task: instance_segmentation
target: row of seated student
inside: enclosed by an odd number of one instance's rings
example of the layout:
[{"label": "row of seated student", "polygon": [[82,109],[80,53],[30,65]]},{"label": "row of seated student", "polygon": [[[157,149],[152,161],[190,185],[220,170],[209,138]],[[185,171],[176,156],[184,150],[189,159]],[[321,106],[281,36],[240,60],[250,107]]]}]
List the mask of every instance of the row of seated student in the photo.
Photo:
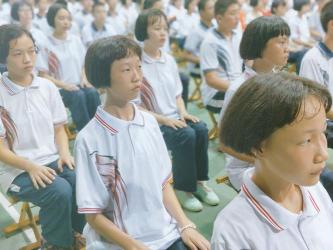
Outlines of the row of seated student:
[{"label": "row of seated student", "polygon": [[[62,236],[59,231],[54,231],[51,236],[46,233],[59,225],[50,222],[51,213],[47,212],[49,207],[35,195],[36,190],[33,186],[46,186],[46,188],[38,191],[54,202],[54,194],[66,196],[69,211],[75,210],[75,203],[71,204],[74,196],[73,189],[75,185],[73,181],[73,173],[68,170],[73,167],[62,125],[67,119],[60,96],[57,89],[51,86],[49,81],[32,74],[35,58],[40,64],[41,69],[46,64],[48,68],[47,73],[55,74],[44,75],[57,84],[57,77],[60,61],[58,57],[51,55],[59,52],[55,50],[42,51],[36,56],[36,46],[30,33],[15,26],[3,26],[3,37],[1,37],[2,51],[1,63],[6,64],[8,72],[3,75],[2,80],[1,103],[10,113],[17,128],[16,133],[10,125],[8,131],[13,131],[5,138],[14,138],[17,133],[17,140],[8,139],[10,148],[18,155],[30,160],[20,159],[9,151],[4,150],[7,154],[3,161],[8,162],[9,165],[17,167],[27,171],[25,175],[11,167],[4,181],[5,187],[13,195],[17,195],[20,199],[29,200],[41,207],[41,212],[43,219],[42,228],[45,241],[44,245],[59,245],[65,247],[72,243],[74,237],[71,231],[72,225],[77,232],[82,232],[83,217],[74,213],[72,219],[67,209],[65,212],[71,225],[66,225],[68,241],[64,243],[59,241]],[[202,122],[187,113],[181,97],[182,88],[179,77],[177,66],[173,58],[162,50],[168,33],[167,18],[161,10],[151,9],[140,14],[135,26],[135,34],[137,39],[143,42],[142,67],[143,74],[146,78],[145,85],[138,102],[143,104],[161,125],[158,131],[162,130],[167,148],[171,150],[173,155],[173,175],[178,198],[182,206],[190,210],[199,211],[203,208],[197,197],[209,204],[214,205],[218,203],[218,197],[205,183],[208,177],[207,140],[207,130]],[[209,80],[217,85],[227,85],[219,92],[215,92],[214,96],[218,93],[222,94],[227,90],[225,96],[228,108],[232,103],[231,97],[236,95],[237,89],[245,80],[256,74],[278,71],[286,62],[289,53],[288,38],[290,34],[289,26],[279,17],[261,17],[254,20],[248,25],[241,40],[238,34],[233,31],[238,22],[238,3],[234,1],[220,1],[215,4],[215,13],[217,24],[217,29],[211,29],[201,45],[201,52],[207,50],[211,56],[203,60],[203,74],[209,86]],[[91,138],[92,134],[88,132],[87,139],[91,139],[96,150],[90,151],[91,148],[83,147],[83,159],[76,157],[77,161],[87,161],[96,165],[97,172],[91,174],[100,180],[107,192],[99,198],[92,197],[92,203],[97,202],[96,208],[91,204],[86,207],[84,202],[90,202],[85,194],[82,202],[78,196],[79,213],[89,213],[96,214],[105,213],[106,218],[114,222],[125,232],[127,231],[126,223],[133,225],[132,220],[136,220],[126,213],[126,207],[121,207],[128,197],[126,192],[128,184],[118,167],[119,157],[122,147],[133,149],[133,157],[140,162],[147,161],[135,158],[136,152],[141,150],[149,152],[151,145],[144,149],[135,146],[134,138],[141,138],[130,133],[132,129],[128,129],[127,139],[121,140],[114,136],[112,140],[103,134],[103,139]],[[132,88],[126,90],[115,88],[113,94],[108,97],[104,108],[99,109],[94,117],[87,127],[99,124],[116,136],[123,126],[132,127],[135,134],[135,126],[144,127],[145,123],[140,123],[140,118],[136,119],[136,114],[140,111],[127,102],[133,99],[139,92],[139,84],[142,80],[141,70],[135,70],[129,79],[133,84]],[[301,67],[313,69],[304,71],[314,73],[306,77],[312,78],[319,77],[317,81],[330,89],[329,66],[332,30],[332,5],[330,1],[323,9],[321,15],[321,21],[326,32],[323,42],[317,44],[305,57]],[[87,54],[86,59],[92,55],[94,63],[86,63],[84,72],[82,63],[77,67],[82,81],[79,82],[81,88],[90,88],[98,98],[97,91],[92,88],[91,84],[99,88],[103,86],[108,87],[111,81],[112,71],[102,77],[97,69],[102,69],[102,65],[110,68],[112,63],[106,55],[107,49],[99,50],[104,47],[102,41],[106,41],[104,45],[108,48],[116,47],[126,40],[121,40],[105,39],[90,48],[91,54]],[[59,25],[59,29],[52,34],[57,35],[61,38],[68,38],[66,32],[69,27],[69,13],[64,6],[56,4],[50,7],[49,12],[55,25],[59,21],[64,25]],[[103,238],[114,240],[110,235],[105,235],[103,230],[97,231],[100,227],[99,220],[105,221],[105,217],[87,216],[89,224],[92,228],[87,227],[86,235],[89,243],[103,244]],[[237,65],[231,60],[241,61],[240,56],[235,53],[234,43],[229,42],[237,37],[240,47],[240,55],[245,60],[254,60],[247,65],[243,74],[239,73],[243,80],[235,81],[238,77],[228,79],[229,75],[222,77],[217,74],[226,73],[227,69],[234,70],[230,65]],[[224,144],[226,151],[233,156],[258,166],[257,155],[252,156],[252,152],[242,151],[230,142]],[[177,221],[181,232],[188,236],[197,232],[193,231],[194,225],[182,214],[170,212],[166,204],[162,204]],[[228,244],[235,244],[228,236],[222,237],[217,228],[215,234],[218,240],[212,240],[217,247],[228,248]],[[191,175],[185,177],[180,166],[184,159],[183,154],[189,156],[193,164],[189,166]],[[318,99],[327,112],[331,104],[330,98],[325,98],[326,92],[317,86],[308,88],[319,91],[324,99]],[[135,54],[141,59],[141,52],[134,48],[130,49],[125,47],[125,55],[115,59],[115,63],[122,58],[131,58]],[[106,109],[109,103],[109,107],[120,105],[125,103],[128,110],[132,110],[132,115],[122,116],[119,110]],[[50,124],[44,133],[40,133],[40,139],[34,130],[42,126],[34,124],[42,124],[43,119],[49,119]],[[281,128],[286,124],[290,124],[295,120],[301,122],[297,112],[285,123],[277,121],[277,129]],[[129,74],[133,68],[133,63],[126,62],[120,72]],[[167,244],[175,242],[175,238],[169,241],[161,241],[156,249],[164,248]],[[90,64],[96,64],[99,60],[103,61],[98,68],[93,70],[87,69]],[[66,181],[70,184],[63,185],[64,190],[58,190],[55,183]],[[245,176],[238,165],[231,164],[230,169],[238,170],[239,174]],[[208,243],[198,236],[200,242],[194,242],[205,248]],[[306,81],[299,78],[295,78],[299,86],[307,85]],[[186,245],[194,244],[193,242],[181,234]],[[300,146],[308,145],[313,146],[312,137]],[[305,63],[308,55],[314,54],[313,50],[316,54],[315,59],[310,57],[309,63]],[[287,81],[291,76],[276,79],[279,83]],[[21,126],[28,120],[32,121],[29,128]],[[234,54],[239,58],[230,57],[220,58],[226,54]],[[291,182],[298,185],[309,185],[307,181],[301,182]],[[273,225],[275,229],[282,226],[273,219]],[[312,61],[316,59],[321,62],[320,69],[316,69],[317,63]],[[321,164],[325,159],[323,155],[324,160],[315,158],[313,162]],[[185,148],[178,145],[179,141],[188,143]],[[318,177],[321,171],[310,172],[313,176]],[[256,130],[252,130],[244,138],[251,137]],[[270,131],[260,143],[269,137],[274,131]],[[98,141],[113,140],[114,144],[105,142],[104,144]],[[21,71],[17,71],[19,63],[24,64]],[[109,201],[111,196],[114,201],[111,205],[104,203]],[[49,101],[44,107],[39,107],[41,102]],[[261,190],[268,191],[265,187],[256,183]],[[112,119],[104,113],[108,112],[117,119]],[[136,230],[143,232],[134,227],[132,234],[136,236]],[[32,94],[34,98],[35,103],[29,103]],[[100,154],[101,149],[112,151]],[[126,124],[122,123],[123,119],[132,121]],[[80,135],[85,135],[84,130],[79,135],[77,142],[78,146]],[[58,177],[54,177],[56,169],[59,169]],[[108,150],[108,144],[117,145]],[[85,71],[96,76],[88,75],[86,80]],[[325,61],[318,59],[318,55],[324,57]],[[80,173],[79,163],[77,163],[77,173]],[[167,180],[169,176],[162,176],[163,181]],[[162,192],[164,189],[166,182],[162,182]],[[29,135],[25,135],[26,131],[33,131]],[[232,183],[234,184],[231,170],[230,175]],[[129,221],[122,217],[124,212]],[[47,90],[35,91],[40,90],[42,85]],[[41,169],[40,165],[47,165],[49,166]],[[243,189],[249,193],[253,197],[253,192]],[[90,183],[98,183],[94,178]],[[247,169],[254,171],[252,167],[247,166]],[[85,169],[84,167],[81,172],[85,176]],[[69,167],[61,168],[64,163]],[[9,118],[3,124],[8,125]],[[153,144],[158,144],[154,137]],[[44,152],[36,149],[45,148]],[[85,146],[90,144],[83,140]],[[330,119],[330,111],[326,116]],[[273,194],[267,195],[274,199]],[[21,96],[21,101],[15,96]],[[39,108],[47,109],[41,112]],[[263,111],[262,117],[268,111]],[[228,132],[233,135],[238,132]],[[328,178],[328,184],[333,183]],[[97,192],[91,192],[93,197]],[[162,206],[160,200],[157,206]],[[58,151],[60,158],[57,162]],[[180,206],[171,202],[175,207]],[[245,242],[249,243],[250,236]],[[245,97],[243,103],[248,102]],[[1,134],[5,136],[7,130]],[[44,117],[40,114],[49,114]],[[246,120],[249,125],[252,121]],[[18,31],[11,33],[12,29]],[[94,106],[96,110],[99,103]],[[148,180],[159,179],[155,177]],[[196,144],[198,139],[201,144]],[[310,194],[311,200],[315,199]],[[305,94],[301,100],[305,100]],[[118,143],[124,140],[124,144]],[[132,180],[137,184],[138,180]],[[296,190],[300,195],[300,189]],[[291,191],[291,195],[297,195]],[[173,224],[173,232],[176,232]],[[118,101],[114,104],[113,99]],[[303,195],[304,204],[306,199]],[[257,204],[256,198],[253,203]],[[258,248],[254,245],[249,247]],[[44,85],[39,84],[46,81]],[[133,164],[137,161],[131,160]],[[264,214],[268,215],[266,209]],[[315,97],[320,94],[313,94]],[[99,235],[103,236],[98,240]],[[327,246],[324,240],[323,245]],[[59,16],[61,20],[56,20]],[[137,65],[139,69],[142,65]],[[282,95],[277,92],[277,96]],[[124,95],[126,97],[118,99]],[[202,154],[197,154],[198,150]],[[318,202],[313,202],[317,206]],[[54,141],[56,137],[56,146]],[[52,182],[50,186],[46,185]],[[40,61],[37,59],[41,56]],[[268,93],[274,92],[270,90]],[[129,196],[133,196],[132,192]],[[327,216],[331,216],[329,212]],[[310,243],[305,241],[307,245]],[[130,178],[129,183],[132,183]]]}]

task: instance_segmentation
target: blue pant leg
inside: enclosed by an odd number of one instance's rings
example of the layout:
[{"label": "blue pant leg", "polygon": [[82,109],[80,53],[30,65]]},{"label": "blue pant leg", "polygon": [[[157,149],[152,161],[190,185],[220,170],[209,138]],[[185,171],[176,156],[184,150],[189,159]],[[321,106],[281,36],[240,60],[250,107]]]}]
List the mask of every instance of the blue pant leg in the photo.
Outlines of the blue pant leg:
[{"label": "blue pant leg", "polygon": [[101,103],[99,94],[96,89],[97,88],[82,88],[83,91],[85,95],[86,100],[86,104],[89,115],[89,117],[91,120],[94,116],[96,112],[97,108]]}]

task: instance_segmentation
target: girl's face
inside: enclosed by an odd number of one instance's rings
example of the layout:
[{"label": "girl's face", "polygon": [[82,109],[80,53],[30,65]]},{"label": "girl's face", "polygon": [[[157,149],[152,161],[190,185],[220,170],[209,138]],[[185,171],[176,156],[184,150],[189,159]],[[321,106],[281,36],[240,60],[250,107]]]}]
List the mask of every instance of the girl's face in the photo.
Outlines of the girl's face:
[{"label": "girl's face", "polygon": [[163,47],[166,41],[168,33],[168,28],[166,20],[162,17],[161,17],[153,24],[148,24],[147,30],[148,38],[146,41],[149,41],[150,44],[159,48]]},{"label": "girl's face", "polygon": [[327,141],[325,136],[326,124],[326,114],[323,106],[314,96],[308,96],[305,100],[299,115],[294,122],[279,129],[272,134],[263,144],[261,154],[258,158],[262,169],[266,168],[272,178],[278,179],[282,183],[299,185],[304,186],[310,186],[316,184],[319,180],[320,175],[325,166],[325,162],[328,158],[327,145]]},{"label": "girl's face", "polygon": [[279,5],[275,8],[275,15],[281,17],[282,17],[286,14],[287,10],[287,5],[281,5],[283,4]]},{"label": "girl's face", "polygon": [[32,10],[30,6],[26,5],[22,5],[19,9],[18,12],[19,21],[21,25],[25,27],[31,24],[32,20]]},{"label": "girl's face", "polygon": [[17,78],[23,78],[31,74],[33,69],[35,65],[36,55],[36,51],[35,46],[31,38],[25,34],[20,37],[9,42],[9,53],[7,59],[7,68],[10,76]]},{"label": "girl's face", "polygon": [[289,53],[289,39],[288,37],[284,35],[280,35],[280,36],[273,38],[270,39],[266,44],[266,46],[262,53],[262,59],[264,59],[268,62],[269,62],[274,66],[282,67],[286,65],[288,59]]},{"label": "girl's face", "polygon": [[142,82],[142,78],[143,76],[141,66],[141,60],[137,55],[133,55],[128,57],[117,60],[112,63],[110,73],[111,82],[111,86],[108,90],[111,97],[115,100],[126,103],[136,98],[139,94],[140,89]]},{"label": "girl's face", "polygon": [[67,31],[71,28],[71,24],[72,20],[70,13],[65,9],[60,9],[57,13],[55,17],[55,30],[58,31],[63,32]]}]

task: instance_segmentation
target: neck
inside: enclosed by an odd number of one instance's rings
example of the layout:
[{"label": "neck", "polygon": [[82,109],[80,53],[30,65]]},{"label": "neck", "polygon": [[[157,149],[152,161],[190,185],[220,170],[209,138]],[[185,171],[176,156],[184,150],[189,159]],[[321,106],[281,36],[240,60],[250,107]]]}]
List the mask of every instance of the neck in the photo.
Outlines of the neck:
[{"label": "neck", "polygon": [[218,32],[224,35],[224,36],[228,38],[232,36],[232,30],[230,29],[220,25],[217,30]]},{"label": "neck", "polygon": [[53,33],[53,36],[58,39],[61,40],[65,40],[67,37],[67,32],[65,31],[59,31],[55,30]]},{"label": "neck", "polygon": [[253,60],[253,64],[252,69],[258,74],[269,73],[273,71],[274,65],[267,61],[267,60],[260,58]]},{"label": "neck", "polygon": [[303,14],[300,10],[298,13],[298,15],[301,19],[303,15]]},{"label": "neck", "polygon": [[293,184],[282,179],[274,173],[270,171],[267,166],[263,167],[262,166],[258,159],[256,159],[255,164],[255,169],[254,173],[252,177],[252,181],[268,196],[273,200],[285,208],[294,213],[299,213],[303,208],[303,204],[302,195],[300,189],[297,185]]},{"label": "neck", "polygon": [[97,29],[98,30],[102,30],[104,26],[104,22],[98,22],[94,21],[94,24]]},{"label": "neck", "polygon": [[323,43],[324,41],[324,43],[333,53],[333,40],[332,36],[330,36],[326,34]]},{"label": "neck", "polygon": [[134,116],[134,109],[132,104],[131,104],[127,101],[119,100],[110,94],[108,92],[108,95],[104,108],[105,111],[110,114],[118,118],[119,119],[129,121],[133,120]]},{"label": "neck", "polygon": [[151,46],[148,42],[144,42],[144,52],[149,56],[154,59],[157,59],[161,57],[161,55],[160,48],[154,47],[156,46]]},{"label": "neck", "polygon": [[211,27],[212,25],[212,19],[208,19],[210,20],[203,18],[201,18],[201,22],[205,24],[207,27]]},{"label": "neck", "polygon": [[45,12],[47,12],[43,9],[39,9],[38,14],[40,17],[44,17],[45,16]]},{"label": "neck", "polygon": [[9,73],[8,76],[9,79],[16,84],[23,87],[27,87],[31,85],[33,78],[32,74],[27,75],[23,76],[19,76],[15,75]]},{"label": "neck", "polygon": [[29,24],[22,24],[22,27],[27,30],[29,31],[31,28],[31,23],[27,23]]}]

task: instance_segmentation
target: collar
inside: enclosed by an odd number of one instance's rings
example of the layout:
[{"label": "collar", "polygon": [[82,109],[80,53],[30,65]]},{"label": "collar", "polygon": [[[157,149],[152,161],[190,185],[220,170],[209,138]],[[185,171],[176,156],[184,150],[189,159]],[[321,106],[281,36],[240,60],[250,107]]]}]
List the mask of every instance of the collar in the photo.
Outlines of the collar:
[{"label": "collar", "polygon": [[300,216],[307,217],[312,217],[317,215],[320,211],[320,207],[319,207],[314,195],[311,193],[309,188],[305,187],[300,187],[302,192],[303,200],[303,212],[300,214],[296,214],[291,212],[275,202],[258,188],[254,183],[251,178],[255,169],[253,167],[245,172],[243,178],[242,193],[248,201],[262,218],[276,230],[281,231],[288,229],[288,228],[297,224]]},{"label": "collar", "polygon": [[333,51],[330,50],[323,42],[319,42],[317,45],[317,47],[319,50],[323,55],[324,56],[329,59],[333,58]]},{"label": "collar", "polygon": [[134,118],[132,121],[128,121],[122,120],[104,111],[103,107],[101,106],[98,107],[96,113],[94,117],[99,124],[109,131],[112,135],[116,135],[120,130],[132,125],[141,126],[141,127],[145,126],[145,123],[144,118],[141,112],[136,106],[136,105],[132,104],[134,108]]},{"label": "collar", "polygon": [[56,38],[52,35],[49,36],[51,43],[55,45],[60,45],[65,43],[71,40],[71,34],[68,33],[65,39],[64,40],[58,39]]},{"label": "collar", "polygon": [[245,65],[245,69],[243,73],[245,77],[246,80],[256,75],[257,75],[257,71],[256,73],[252,68],[247,66],[248,65]]},{"label": "collar", "polygon": [[200,21],[200,25],[206,30],[210,29],[212,26],[212,24],[210,27],[205,24],[201,19]]},{"label": "collar", "polygon": [[165,62],[166,64],[166,55],[164,51],[160,49],[161,55],[159,59],[154,59],[149,56],[143,51],[142,56],[143,61],[149,64],[155,63],[155,62],[164,64]]},{"label": "collar", "polygon": [[[214,30],[213,28],[213,32],[219,39],[223,39],[226,40],[226,37],[221,33],[217,30],[217,28],[215,28]],[[230,31],[232,32],[232,34],[231,38],[232,40],[236,32],[235,30]]]},{"label": "collar", "polygon": [[[94,22],[92,22],[92,29],[96,32],[98,32],[99,31],[96,26]],[[102,31],[106,31],[106,28],[104,24],[102,30]]]},{"label": "collar", "polygon": [[40,85],[36,78],[35,74],[32,73],[33,79],[31,85],[27,87],[24,87],[14,83],[8,77],[8,72],[4,72],[6,73],[3,73],[1,78],[1,82],[4,86],[10,95],[14,95],[18,94],[22,91],[26,89],[38,89]]}]

